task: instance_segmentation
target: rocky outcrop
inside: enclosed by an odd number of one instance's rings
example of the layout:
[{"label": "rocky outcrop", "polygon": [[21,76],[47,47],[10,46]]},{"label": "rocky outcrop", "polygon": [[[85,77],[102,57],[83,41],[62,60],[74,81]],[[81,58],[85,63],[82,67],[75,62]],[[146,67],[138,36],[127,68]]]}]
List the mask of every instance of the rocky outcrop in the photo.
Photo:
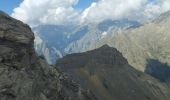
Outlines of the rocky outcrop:
[{"label": "rocky outcrop", "polygon": [[0,100],[96,100],[90,92],[90,90],[86,91],[80,88],[79,84],[76,83],[58,70],[53,67],[55,66],[52,66],[48,65],[45,61],[37,56],[34,50],[33,45],[34,35],[29,26],[19,21],[12,18],[6,14],[2,12],[0,12]]},{"label": "rocky outcrop", "polygon": [[128,64],[128,62],[122,55],[119,51],[114,48],[113,48],[106,45],[94,50],[82,53],[68,55],[58,61],[57,66],[58,68],[67,73],[72,78],[82,85],[83,88],[90,88],[93,93],[98,100],[169,100],[170,93],[169,90],[170,90],[168,86],[162,83],[148,75],[142,72],[138,71]]}]

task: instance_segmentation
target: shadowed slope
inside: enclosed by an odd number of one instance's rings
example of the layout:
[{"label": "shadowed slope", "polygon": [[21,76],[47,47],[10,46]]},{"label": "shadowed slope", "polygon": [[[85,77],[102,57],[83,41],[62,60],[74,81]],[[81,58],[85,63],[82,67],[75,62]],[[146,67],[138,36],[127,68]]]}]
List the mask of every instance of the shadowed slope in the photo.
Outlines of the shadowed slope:
[{"label": "shadowed slope", "polygon": [[83,53],[77,54],[73,54],[66,56],[58,61],[57,66],[58,67],[62,70],[67,73],[78,82],[81,83],[82,87],[91,89],[92,91],[99,100],[168,100],[168,88],[167,86],[162,84],[155,79],[144,73],[138,71],[133,68],[128,64],[127,60],[123,57],[121,53],[114,48],[112,48],[106,45],[105,45],[100,48],[90,51]]}]

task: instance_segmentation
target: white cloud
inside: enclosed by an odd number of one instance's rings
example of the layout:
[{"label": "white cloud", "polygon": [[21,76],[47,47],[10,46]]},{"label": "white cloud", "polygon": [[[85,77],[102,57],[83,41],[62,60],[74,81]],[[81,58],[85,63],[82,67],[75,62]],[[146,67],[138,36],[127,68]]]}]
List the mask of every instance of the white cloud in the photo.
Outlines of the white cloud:
[{"label": "white cloud", "polygon": [[101,0],[96,3],[94,4],[96,5],[93,4],[88,8],[84,11],[83,15],[82,20],[87,20],[91,22],[92,21],[96,21],[96,22],[110,18],[111,19],[115,19],[119,18],[126,17],[131,13],[140,9],[141,9],[141,7],[148,1],[146,0],[125,0],[127,1],[123,0]]},{"label": "white cloud", "polygon": [[170,10],[170,0],[163,0],[161,4],[161,7],[163,11],[167,11]]},{"label": "white cloud", "polygon": [[81,19],[82,22],[86,21],[87,22],[99,22],[106,19],[116,19],[127,18],[136,20],[141,21],[154,18],[155,17],[161,13],[166,12],[164,11],[170,10],[170,0],[157,0],[157,2],[155,3],[150,2],[150,0],[100,0],[96,3],[94,3],[88,8],[83,12]]},{"label": "white cloud", "polygon": [[100,22],[106,19],[116,19],[127,18],[140,21],[151,19],[168,10],[170,10],[170,0],[158,0],[154,3],[148,2],[152,0],[96,0],[96,2],[92,3],[90,7],[86,8],[84,11],[80,12],[77,9],[73,8],[73,5],[78,4],[76,3],[80,0],[24,0],[20,5],[19,7],[15,8],[13,13],[12,16],[27,23],[31,25],[42,24],[60,24],[89,22]]},{"label": "white cloud", "polygon": [[157,2],[155,3],[148,3],[144,8],[142,12],[142,13],[146,20],[147,19],[152,19],[158,16],[162,13],[166,12],[166,11],[170,10],[170,5],[169,7],[170,3],[170,0],[157,0]]},{"label": "white cloud", "polygon": [[79,0],[24,0],[20,5],[19,7],[15,8],[13,13],[12,16],[13,17],[25,22],[31,25],[40,24],[62,24],[68,22],[72,23],[74,19],[75,22],[77,15],[78,17],[78,12],[71,6],[75,5],[78,1]]}]

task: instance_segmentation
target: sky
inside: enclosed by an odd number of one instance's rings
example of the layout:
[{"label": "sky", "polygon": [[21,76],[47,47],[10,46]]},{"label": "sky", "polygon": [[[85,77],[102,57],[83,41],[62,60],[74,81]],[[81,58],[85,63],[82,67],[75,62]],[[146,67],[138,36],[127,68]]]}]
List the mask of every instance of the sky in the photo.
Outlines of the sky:
[{"label": "sky", "polygon": [[14,8],[18,7],[19,5],[22,1],[23,0],[0,0],[0,10],[1,10],[9,14],[9,15],[12,14]]},{"label": "sky", "polygon": [[6,12],[13,17],[26,23],[32,26],[35,26],[45,24],[59,25],[68,24],[73,24],[92,23],[98,23],[105,20],[109,19],[116,20],[125,18],[128,19],[139,21],[146,21],[152,19],[169,10],[170,10],[170,0],[0,0],[0,10],[2,10]]},{"label": "sky", "polygon": [[79,0],[78,2],[74,7],[77,9],[83,10],[90,6],[92,2],[96,2],[98,0]]},{"label": "sky", "polygon": [[[9,14],[10,15],[11,15],[14,9],[14,8],[18,7],[23,0],[0,0],[0,10],[1,10]],[[98,0],[79,0],[78,3],[73,7],[79,10],[83,10],[88,7],[89,7],[91,3],[96,1]]]}]

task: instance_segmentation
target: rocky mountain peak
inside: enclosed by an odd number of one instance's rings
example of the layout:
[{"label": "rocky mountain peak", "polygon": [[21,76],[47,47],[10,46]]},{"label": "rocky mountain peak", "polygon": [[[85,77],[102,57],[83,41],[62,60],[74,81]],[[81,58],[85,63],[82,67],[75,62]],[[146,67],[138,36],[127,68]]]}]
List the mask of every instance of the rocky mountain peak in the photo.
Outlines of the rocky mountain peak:
[{"label": "rocky mountain peak", "polygon": [[[73,68],[80,66],[85,66],[82,64],[90,63],[88,64],[93,63],[97,63],[102,65],[104,64],[108,65],[123,66],[129,63],[127,61],[118,50],[112,47],[107,46],[109,45],[104,45],[96,49],[82,53],[73,54],[67,55],[63,58],[59,60],[58,59],[57,65],[59,64],[63,64],[66,66],[61,69],[66,68],[66,70],[68,66],[75,67]],[[78,62],[73,64],[75,65],[73,65],[72,66],[73,62]]]},{"label": "rocky mountain peak", "polygon": [[[100,49],[110,49],[111,47],[107,44],[106,44],[102,46],[101,45]],[[112,47],[112,49],[113,49],[113,48]]]},{"label": "rocky mountain peak", "polygon": [[115,64],[119,65],[128,64],[127,60],[126,60],[118,50],[114,48],[109,46],[109,45],[106,44],[102,46],[101,47],[96,49],[86,53],[93,56],[90,58],[93,58],[97,60],[99,60],[99,63],[101,60],[102,63],[105,62],[108,64]]},{"label": "rocky mountain peak", "polygon": [[34,62],[35,58],[36,58],[35,55],[36,55],[34,51],[33,44],[34,37],[34,33],[32,32],[30,27],[22,22],[10,17],[10,16],[1,11],[0,14],[0,49],[1,47],[0,54],[0,62],[7,64],[16,68],[21,68],[31,66],[30,62]]},{"label": "rocky mountain peak", "polygon": [[9,15],[0,10],[0,16],[9,16]]},{"label": "rocky mountain peak", "polygon": [[33,32],[32,32],[30,27],[22,22],[12,18],[6,14],[1,11],[0,14],[0,24],[1,22],[0,27],[0,40],[4,40],[18,43],[25,44],[33,44],[34,36]]}]

